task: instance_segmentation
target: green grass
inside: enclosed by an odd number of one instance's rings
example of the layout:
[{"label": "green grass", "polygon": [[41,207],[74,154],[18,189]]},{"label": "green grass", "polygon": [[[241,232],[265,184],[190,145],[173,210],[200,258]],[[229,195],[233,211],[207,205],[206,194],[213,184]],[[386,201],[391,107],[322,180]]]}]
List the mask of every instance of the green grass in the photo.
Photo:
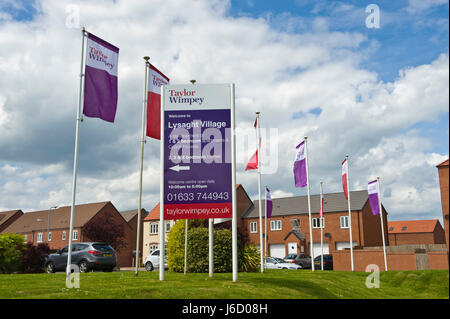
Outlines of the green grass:
[{"label": "green grass", "polygon": [[216,299],[332,299],[336,298],[353,299],[406,299],[449,298],[449,272],[442,270],[414,271],[393,271],[380,273],[380,288],[367,288],[365,284],[368,273],[358,272],[317,271],[313,273],[308,270],[268,270],[265,274],[253,273],[239,273],[237,282],[233,284],[231,274],[214,274],[214,278],[209,278],[208,274],[184,274],[169,272],[165,272],[165,281],[160,281],[158,271],[150,272],[142,272],[136,277],[133,272],[90,273],[80,274],[80,288],[67,289],[65,285],[65,273],[47,274],[22,274],[0,275],[0,299],[44,298],[57,299],[61,298],[80,299],[112,298],[117,299]]}]

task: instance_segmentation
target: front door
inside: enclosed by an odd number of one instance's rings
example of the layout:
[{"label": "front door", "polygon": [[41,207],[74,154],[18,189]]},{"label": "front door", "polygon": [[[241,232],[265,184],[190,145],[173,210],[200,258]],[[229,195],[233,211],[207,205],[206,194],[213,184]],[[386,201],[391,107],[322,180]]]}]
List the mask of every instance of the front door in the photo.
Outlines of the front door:
[{"label": "front door", "polygon": [[290,242],[292,243],[288,243],[288,254],[296,254],[297,252],[297,242]]}]

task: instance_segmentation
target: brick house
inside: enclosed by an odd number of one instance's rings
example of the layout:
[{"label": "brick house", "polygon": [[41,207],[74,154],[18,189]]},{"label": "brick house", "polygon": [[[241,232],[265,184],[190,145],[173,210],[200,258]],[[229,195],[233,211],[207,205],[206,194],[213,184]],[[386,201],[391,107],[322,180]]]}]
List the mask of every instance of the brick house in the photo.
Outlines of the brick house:
[{"label": "brick house", "polygon": [[[130,249],[135,252],[136,248],[137,228],[138,222],[138,208],[137,209],[125,211],[119,212],[126,221],[131,228],[134,235],[135,236],[134,241],[130,242]],[[147,216],[150,213],[142,207],[141,212],[141,225],[140,242],[139,246],[142,253],[143,235],[142,230],[143,230],[144,220]]]},{"label": "brick house", "polygon": [[[282,258],[289,253],[302,253],[311,254],[309,225],[308,202],[307,196],[292,197],[272,199],[273,205],[272,216],[268,220],[267,251],[269,255]],[[343,193],[324,194],[324,240],[324,254],[331,254],[335,251],[350,248],[348,217],[348,204]],[[355,191],[350,192],[351,204],[352,234],[353,246],[381,246],[382,242],[380,217],[371,213],[367,190]],[[320,242],[320,222],[319,217],[320,195],[311,195],[311,211],[313,228],[314,256],[321,255]],[[254,201],[254,205],[243,218],[249,232],[250,241],[258,245],[260,240],[259,229],[259,201]],[[387,226],[387,214],[383,206],[383,211],[386,245],[389,245]],[[293,231],[292,222],[294,221],[301,226],[299,231]],[[265,215],[263,206],[263,227],[265,226],[264,215]]]},{"label": "brick house", "polygon": [[[71,206],[65,206],[56,209],[30,212],[22,214],[16,221],[2,231],[6,233],[17,233],[23,235],[26,241],[34,244],[47,243],[52,251],[65,247],[69,244],[70,218]],[[117,251],[117,267],[130,266],[132,263],[132,253],[133,243],[136,244],[136,234],[132,228],[114,206],[111,202],[104,202],[76,205],[75,208],[72,243],[92,241],[82,232],[82,227],[88,223],[104,216],[122,225],[124,230],[126,246]]]},{"label": "brick house", "polygon": [[12,211],[8,211],[0,212],[0,233],[1,233],[19,218],[23,215],[23,214],[22,210],[10,210]]},{"label": "brick house", "polygon": [[432,220],[420,220],[398,221],[392,221],[388,223],[389,241],[391,246],[425,244],[446,244],[445,232],[437,218]]},{"label": "brick house", "polygon": [[438,165],[437,165],[439,177],[441,197],[442,209],[443,218],[445,234],[446,241],[447,247],[447,252],[449,249],[449,158],[447,160]]},{"label": "brick house", "polygon": [[[159,248],[159,243],[160,239],[159,235],[160,213],[160,204],[158,203],[150,212],[145,219],[143,229],[143,254],[144,258],[153,251]],[[236,184],[237,210],[237,227],[245,227],[242,217],[253,205],[252,201],[241,184]],[[165,229],[166,233],[165,239],[167,240],[167,235],[173,225],[177,221],[173,220],[167,220]],[[220,223],[224,226],[231,226],[226,224],[231,224],[231,221],[227,219],[215,219],[215,224]]]}]

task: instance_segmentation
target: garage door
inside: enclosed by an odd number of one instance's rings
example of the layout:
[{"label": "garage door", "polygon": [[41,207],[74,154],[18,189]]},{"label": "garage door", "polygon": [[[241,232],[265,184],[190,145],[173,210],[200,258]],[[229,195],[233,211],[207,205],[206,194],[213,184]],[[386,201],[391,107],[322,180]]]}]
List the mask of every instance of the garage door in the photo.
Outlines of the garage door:
[{"label": "garage door", "polygon": [[[336,250],[342,250],[346,248],[350,248],[350,242],[336,242]],[[353,242],[353,246],[356,246],[357,244],[357,242]]]},{"label": "garage door", "polygon": [[286,256],[285,251],[285,245],[283,244],[271,244],[269,247],[270,252],[270,256],[273,257],[283,258]]},{"label": "garage door", "polygon": [[[320,242],[318,243],[313,243],[314,252],[314,256],[316,257],[321,255],[322,253],[321,246]],[[328,243],[323,242],[323,253],[324,255],[329,254],[329,248]]]}]

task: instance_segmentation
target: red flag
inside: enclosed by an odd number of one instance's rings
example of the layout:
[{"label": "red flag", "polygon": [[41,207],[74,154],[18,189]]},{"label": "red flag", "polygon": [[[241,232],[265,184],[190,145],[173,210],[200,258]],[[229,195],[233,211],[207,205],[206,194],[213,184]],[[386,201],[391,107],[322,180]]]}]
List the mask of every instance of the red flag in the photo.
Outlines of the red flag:
[{"label": "red flag", "polygon": [[345,197],[348,201],[348,187],[347,183],[348,165],[347,159],[342,162],[342,183]]},{"label": "red flag", "polygon": [[249,170],[258,169],[258,150],[256,150],[256,151],[252,157],[250,159],[247,165],[245,170]]},{"label": "red flag", "polygon": [[256,118],[254,124],[255,130],[257,128],[258,120],[258,118]]},{"label": "red flag", "polygon": [[160,86],[169,84],[169,78],[167,77],[152,65],[150,64],[148,73],[148,77],[147,116],[147,124],[146,135],[152,138],[160,139],[160,132],[161,128],[160,124],[161,120],[161,115],[160,111],[161,105]]}]

